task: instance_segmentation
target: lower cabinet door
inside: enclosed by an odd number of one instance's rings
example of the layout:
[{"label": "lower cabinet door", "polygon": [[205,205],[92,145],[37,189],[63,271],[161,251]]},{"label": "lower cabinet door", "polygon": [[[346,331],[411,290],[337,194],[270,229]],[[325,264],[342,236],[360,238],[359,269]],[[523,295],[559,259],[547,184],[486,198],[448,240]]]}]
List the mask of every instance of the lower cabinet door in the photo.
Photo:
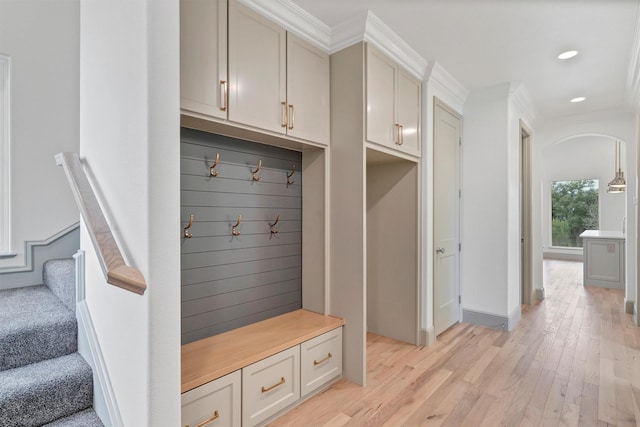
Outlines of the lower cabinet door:
[{"label": "lower cabinet door", "polygon": [[301,393],[303,397],[309,393],[327,383],[342,374],[342,328],[340,327],[301,344]]},{"label": "lower cabinet door", "polygon": [[242,408],[242,418],[244,427],[256,425],[300,399],[300,346],[295,346],[246,367],[242,369],[242,397],[243,401]]},{"label": "lower cabinet door", "polygon": [[182,394],[182,427],[241,427],[241,371],[239,370]]}]

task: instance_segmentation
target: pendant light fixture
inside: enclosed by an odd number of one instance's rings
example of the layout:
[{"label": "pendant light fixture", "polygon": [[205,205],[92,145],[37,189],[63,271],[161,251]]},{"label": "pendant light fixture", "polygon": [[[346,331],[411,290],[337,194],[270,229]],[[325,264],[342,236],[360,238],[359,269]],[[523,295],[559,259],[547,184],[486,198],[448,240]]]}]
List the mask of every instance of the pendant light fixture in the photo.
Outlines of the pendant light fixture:
[{"label": "pendant light fixture", "polygon": [[620,151],[620,142],[616,140],[615,153],[615,177],[608,184],[608,193],[621,193],[625,191],[626,186],[626,182],[623,171],[621,170]]}]

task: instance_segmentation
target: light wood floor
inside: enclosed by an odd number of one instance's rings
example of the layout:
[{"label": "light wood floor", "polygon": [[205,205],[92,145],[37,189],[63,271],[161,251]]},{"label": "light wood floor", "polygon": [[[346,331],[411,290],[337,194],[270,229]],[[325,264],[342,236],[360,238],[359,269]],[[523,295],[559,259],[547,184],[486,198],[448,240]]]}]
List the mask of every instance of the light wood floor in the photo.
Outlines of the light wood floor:
[{"label": "light wood floor", "polygon": [[463,323],[457,325],[440,336],[432,347],[416,347],[375,335],[368,335],[367,386],[363,388],[343,380],[274,421],[270,426],[503,426],[635,426],[640,417],[640,328],[634,326],[632,316],[623,312],[623,291],[582,286],[582,263],[545,260],[546,296],[542,303],[524,307],[521,321],[513,332],[503,332]]}]

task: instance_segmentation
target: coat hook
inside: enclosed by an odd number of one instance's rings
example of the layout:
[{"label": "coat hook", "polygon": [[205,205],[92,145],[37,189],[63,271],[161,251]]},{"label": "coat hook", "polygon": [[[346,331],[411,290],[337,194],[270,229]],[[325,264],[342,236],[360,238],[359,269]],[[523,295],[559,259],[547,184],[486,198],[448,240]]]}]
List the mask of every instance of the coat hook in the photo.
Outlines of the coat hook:
[{"label": "coat hook", "polygon": [[213,164],[210,168],[210,176],[213,177],[217,177],[219,173],[218,171],[214,171],[214,170],[216,167],[218,165],[220,156],[219,153],[216,153],[216,158]]},{"label": "coat hook", "polygon": [[240,234],[240,233],[237,229],[237,228],[240,224],[242,220],[242,215],[240,214],[238,214],[237,222],[232,228],[232,235],[235,236],[239,236]]},{"label": "coat hook", "polygon": [[257,173],[261,170],[262,166],[262,160],[259,160],[258,166],[256,170],[252,172],[252,175],[253,181],[259,181],[261,178],[261,176],[257,176]]},{"label": "coat hook", "polygon": [[194,218],[194,214],[190,214],[188,226],[184,227],[184,237],[187,238],[192,238],[193,236],[191,232],[188,230],[192,227]]},{"label": "coat hook", "polygon": [[279,221],[279,214],[277,214],[276,217],[275,221],[273,224],[269,224],[270,226],[270,232],[271,234],[275,234],[278,233],[279,230],[275,228],[276,225]]},{"label": "coat hook", "polygon": [[292,166],[292,169],[290,173],[287,173],[287,185],[293,185],[295,182],[295,180],[291,179],[295,172],[296,167],[294,163]]}]

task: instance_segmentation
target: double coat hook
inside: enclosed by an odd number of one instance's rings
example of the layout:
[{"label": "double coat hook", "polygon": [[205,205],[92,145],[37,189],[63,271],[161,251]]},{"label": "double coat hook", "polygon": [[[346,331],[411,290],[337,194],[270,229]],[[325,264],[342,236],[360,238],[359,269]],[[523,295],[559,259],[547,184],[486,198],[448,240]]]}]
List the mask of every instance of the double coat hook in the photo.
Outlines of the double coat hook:
[{"label": "double coat hook", "polygon": [[287,173],[287,185],[293,185],[295,182],[292,178],[295,172],[296,168],[295,164],[293,164],[292,167],[292,169],[290,173]]},{"label": "double coat hook", "polygon": [[239,236],[240,234],[240,233],[237,229],[237,228],[241,223],[242,219],[242,215],[240,214],[238,214],[237,223],[233,226],[232,227],[232,235],[235,236]]},{"label": "double coat hook", "polygon": [[216,167],[218,165],[220,156],[219,153],[216,153],[216,158],[214,162],[210,167],[210,176],[213,177],[217,177],[219,174],[219,172],[214,170]]},{"label": "double coat hook", "polygon": [[273,224],[269,224],[270,226],[270,233],[273,234],[277,234],[279,230],[276,228],[274,227],[278,224],[279,220],[279,214],[277,214],[276,217],[275,221]]},{"label": "double coat hook", "polygon": [[262,178],[261,177],[256,174],[261,170],[262,166],[262,160],[259,160],[259,162],[256,170],[252,172],[252,177],[253,181],[258,181]]},{"label": "double coat hook", "polygon": [[184,231],[184,237],[189,239],[193,237],[192,233],[189,231],[193,224],[194,216],[194,214],[190,214],[189,221],[188,225],[183,229]]}]

